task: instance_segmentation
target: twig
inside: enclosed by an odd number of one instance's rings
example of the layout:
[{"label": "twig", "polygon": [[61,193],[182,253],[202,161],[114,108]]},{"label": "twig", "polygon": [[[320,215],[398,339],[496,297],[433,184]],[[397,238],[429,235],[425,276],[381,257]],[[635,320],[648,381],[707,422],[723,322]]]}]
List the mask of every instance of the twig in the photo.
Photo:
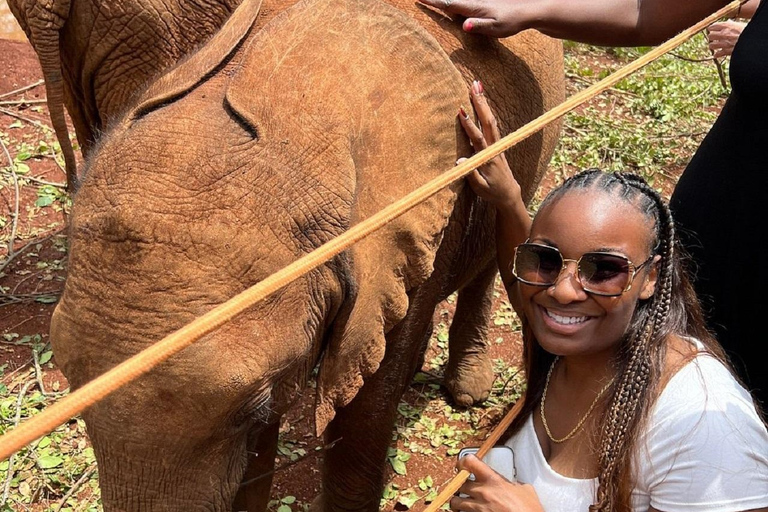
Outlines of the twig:
[{"label": "twig", "polygon": [[314,450],[308,453],[304,456],[288,462],[268,472],[262,474],[249,480],[245,481],[240,484],[240,487],[243,487],[274,474],[279,471],[281,471],[299,463],[312,456],[316,456],[320,452],[329,450],[342,440],[342,438],[338,438],[330,443],[322,446],[320,450]]},{"label": "twig", "polygon": [[44,84],[44,80],[42,79],[31,84],[27,85],[15,90],[5,93],[0,94],[0,99],[6,98],[25,91],[29,90],[38,86]]},{"label": "twig", "polygon": [[[35,372],[36,381],[40,390],[41,394],[46,397],[55,398],[65,395],[67,393],[64,391],[60,392],[56,392],[50,393],[46,392],[43,382],[42,375],[42,370],[39,361],[38,352],[33,348],[32,352]],[[50,346],[47,343],[44,348]]]},{"label": "twig", "polygon": [[6,305],[14,303],[23,302],[27,300],[33,300],[44,297],[57,297],[61,294],[61,290],[56,290],[56,291],[36,293],[30,294],[0,294],[0,306]]},{"label": "twig", "polygon": [[49,182],[32,176],[24,176],[23,179],[36,183],[64,189],[66,188],[66,183]]},{"label": "twig", "polygon": [[[611,92],[619,94],[628,96],[634,98],[640,98],[640,95],[613,87],[606,89]],[[578,81],[587,85],[592,85],[593,82],[585,78],[578,75],[571,74],[567,74],[566,77],[574,80]]]},{"label": "twig", "polygon": [[714,57],[696,58],[692,58],[684,56],[680,54],[670,52],[669,54],[678,59],[689,62],[696,63],[708,62],[716,59]]},{"label": "twig", "polygon": [[[4,141],[0,137],[0,145],[9,163],[9,167],[13,180],[15,193],[14,210],[13,221],[10,236],[7,245],[7,261],[11,260],[14,256],[14,246],[18,225],[20,193],[15,164]],[[1,272],[5,267],[5,263],[0,269]]]},{"label": "twig", "polygon": [[36,239],[31,241],[26,244],[20,249],[12,254],[9,253],[9,255],[5,261],[0,265],[0,273],[2,273],[12,260],[16,257],[24,252],[30,247],[35,244],[42,243],[56,235],[60,234],[62,230],[57,231],[40,239]]},{"label": "twig", "polygon": [[[7,501],[10,489],[11,482],[13,478],[15,458],[18,452],[15,452],[9,459],[7,474],[2,497],[0,500],[0,507],[3,507]],[[21,417],[21,405],[24,397],[31,386],[35,384],[35,381],[31,380],[24,384],[18,395],[16,406],[16,412],[14,420],[14,428],[18,427]]]},{"label": "twig", "polygon": [[[725,91],[729,90],[728,89],[727,81],[725,75],[722,65],[721,61],[715,57],[713,52],[711,59],[704,59],[707,60],[712,60],[715,64],[719,79],[722,86]],[[710,40],[708,31],[703,33],[708,44]]]},{"label": "twig", "polygon": [[32,119],[13,112],[4,108],[0,108],[0,113],[10,116],[29,123],[34,125],[42,129],[49,131],[49,132],[54,130],[51,127]]},{"label": "twig", "polygon": [[0,101],[0,105],[5,106],[17,106],[29,104],[38,104],[45,103],[48,101],[45,99],[30,100],[24,99],[19,100],[5,101]]},{"label": "twig", "polygon": [[74,495],[84,483],[88,481],[96,469],[96,465],[94,462],[83,474],[78,480],[67,492],[58,503],[56,510],[56,512],[60,512],[60,511],[68,499]]}]

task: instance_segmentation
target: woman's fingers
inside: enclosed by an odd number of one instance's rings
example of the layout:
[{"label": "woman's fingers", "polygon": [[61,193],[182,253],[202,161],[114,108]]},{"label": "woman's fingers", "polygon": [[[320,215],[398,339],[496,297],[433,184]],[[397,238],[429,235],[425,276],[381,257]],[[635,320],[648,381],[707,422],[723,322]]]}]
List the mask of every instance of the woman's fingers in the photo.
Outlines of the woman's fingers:
[{"label": "woman's fingers", "polygon": [[483,84],[479,80],[475,80],[472,85],[471,89],[472,93],[472,99],[481,127],[483,133],[489,145],[497,141],[501,138],[498,123],[488,103],[486,98]]},{"label": "woman's fingers", "polygon": [[471,118],[464,108],[462,107],[459,112],[459,119],[462,126],[469,138],[475,151],[478,151],[486,148],[487,146],[483,133]]},{"label": "woman's fingers", "polygon": [[453,14],[465,17],[474,16],[479,14],[476,2],[472,2],[465,0],[418,0],[419,2],[429,6],[443,11],[450,14]]}]

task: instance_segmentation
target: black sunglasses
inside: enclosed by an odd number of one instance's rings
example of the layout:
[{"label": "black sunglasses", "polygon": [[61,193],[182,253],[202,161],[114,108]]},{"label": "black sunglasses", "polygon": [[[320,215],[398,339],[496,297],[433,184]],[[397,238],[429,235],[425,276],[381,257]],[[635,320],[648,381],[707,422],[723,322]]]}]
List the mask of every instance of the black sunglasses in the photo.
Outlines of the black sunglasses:
[{"label": "black sunglasses", "polygon": [[597,295],[610,297],[619,296],[631,289],[632,283],[637,273],[655,258],[653,254],[637,267],[626,257],[610,253],[600,252],[589,252],[584,254],[577,260],[564,258],[557,248],[541,244],[531,243],[523,243],[516,247],[511,271],[518,280],[528,285],[546,287],[554,285],[568,262],[577,262],[577,278],[584,291]]}]

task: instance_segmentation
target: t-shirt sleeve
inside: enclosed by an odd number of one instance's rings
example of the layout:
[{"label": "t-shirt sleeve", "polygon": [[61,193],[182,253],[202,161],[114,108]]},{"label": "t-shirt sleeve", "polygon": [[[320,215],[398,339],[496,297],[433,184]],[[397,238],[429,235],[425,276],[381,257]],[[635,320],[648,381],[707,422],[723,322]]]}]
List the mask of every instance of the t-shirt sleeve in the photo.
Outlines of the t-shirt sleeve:
[{"label": "t-shirt sleeve", "polygon": [[768,506],[768,431],[756,413],[748,393],[731,376],[722,364],[709,356],[702,356],[685,366],[670,381],[662,393],[651,418],[647,436],[638,455],[638,492],[647,494],[651,507],[667,512],[709,511],[714,512],[734,512]]}]

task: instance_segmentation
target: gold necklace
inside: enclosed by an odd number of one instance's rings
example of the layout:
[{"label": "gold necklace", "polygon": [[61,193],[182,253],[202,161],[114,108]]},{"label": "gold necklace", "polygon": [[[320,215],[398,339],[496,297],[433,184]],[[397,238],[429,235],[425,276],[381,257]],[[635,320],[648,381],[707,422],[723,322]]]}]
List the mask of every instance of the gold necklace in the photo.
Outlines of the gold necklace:
[{"label": "gold necklace", "polygon": [[550,440],[555,443],[561,443],[570,439],[575,436],[577,432],[581,429],[584,423],[597,404],[601,397],[613,383],[615,378],[613,378],[600,390],[585,414],[571,432],[562,438],[556,439],[552,434],[549,428],[545,415],[544,410],[547,393],[551,375],[556,364],[559,359],[558,355],[552,363],[548,371],[546,379],[545,386],[540,404],[540,416],[547,435]]}]

